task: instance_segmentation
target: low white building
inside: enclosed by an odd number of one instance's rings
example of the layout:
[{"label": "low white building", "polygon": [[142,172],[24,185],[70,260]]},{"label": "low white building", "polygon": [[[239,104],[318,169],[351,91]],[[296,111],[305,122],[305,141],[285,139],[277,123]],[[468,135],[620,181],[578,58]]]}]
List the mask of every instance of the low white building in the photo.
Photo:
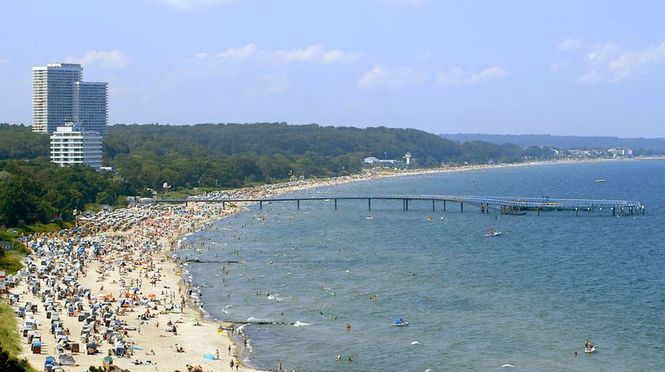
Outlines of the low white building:
[{"label": "low white building", "polygon": [[50,136],[50,154],[51,162],[55,163],[61,166],[80,164],[87,165],[97,170],[101,169],[102,161],[102,136],[97,132],[81,130],[79,126],[73,123],[67,123],[62,127],[57,127],[56,131]]}]

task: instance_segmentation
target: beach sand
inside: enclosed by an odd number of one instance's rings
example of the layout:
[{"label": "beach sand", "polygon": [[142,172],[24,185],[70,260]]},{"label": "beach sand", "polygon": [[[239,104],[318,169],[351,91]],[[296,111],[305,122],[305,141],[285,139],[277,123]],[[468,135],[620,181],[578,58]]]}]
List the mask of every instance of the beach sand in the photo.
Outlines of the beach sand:
[{"label": "beach sand", "polygon": [[[148,305],[136,304],[125,307],[128,311],[116,317],[126,323],[123,328],[128,330],[124,338],[125,347],[132,350],[132,356],[113,357],[113,365],[133,371],[187,371],[187,365],[200,366],[205,371],[228,371],[232,359],[237,365],[236,348],[226,330],[220,328],[222,324],[203,318],[194,300],[188,296],[188,289],[180,276],[181,270],[177,263],[171,260],[172,248],[181,233],[191,231],[214,219],[237,212],[237,208],[224,211],[214,208],[201,206],[187,207],[188,213],[179,214],[183,209],[176,209],[142,221],[125,232],[99,232],[92,238],[99,241],[120,240],[123,244],[123,249],[117,250],[112,249],[99,257],[86,259],[85,269],[86,275],[78,275],[77,283],[82,288],[90,288],[92,300],[97,296],[113,297],[113,308],[121,309],[118,301],[133,292],[128,288],[139,287],[137,298]],[[56,356],[56,340],[50,332],[50,324],[41,297],[30,294],[28,280],[23,280],[20,285],[10,292],[21,294],[19,304],[30,302],[38,305],[38,310],[34,317],[38,323],[43,345],[40,354],[33,354],[26,340],[22,354],[37,370],[42,370],[46,356]],[[72,354],[79,366],[64,366],[64,371],[87,371],[90,366],[102,366],[102,360],[114,347],[113,343],[102,342],[97,355],[86,355],[80,336],[83,325],[76,316],[70,317],[61,305],[60,317],[63,329],[68,329],[70,341],[79,343],[81,352]],[[142,244],[148,241],[158,244],[162,247],[147,256]],[[154,317],[142,321],[137,317],[148,309]],[[166,330],[169,322],[173,323],[177,330],[177,335]],[[61,239],[56,237],[46,238],[42,237],[40,241],[53,243]],[[204,359],[204,354],[220,357],[215,360]],[[246,371],[252,370],[241,365],[237,370]],[[183,352],[177,352],[175,345],[181,345]],[[125,218],[131,215],[131,210],[125,210]],[[183,297],[186,305],[181,309]],[[63,260],[66,254],[60,254]]]}]

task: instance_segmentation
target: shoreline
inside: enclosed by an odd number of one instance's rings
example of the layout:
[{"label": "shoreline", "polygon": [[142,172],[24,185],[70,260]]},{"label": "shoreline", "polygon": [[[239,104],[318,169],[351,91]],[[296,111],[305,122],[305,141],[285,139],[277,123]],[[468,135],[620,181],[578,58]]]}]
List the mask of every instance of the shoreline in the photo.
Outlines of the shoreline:
[{"label": "shoreline", "polygon": [[[539,161],[517,163],[470,165],[453,166],[430,169],[420,169],[396,172],[392,171],[369,172],[348,176],[343,176],[324,178],[318,178],[285,182],[223,191],[217,191],[193,196],[194,199],[203,195],[213,194],[217,196],[239,193],[256,197],[276,196],[298,191],[315,189],[322,187],[331,187],[350,183],[371,181],[386,178],[415,176],[459,172],[517,167],[566,164],[591,163],[610,161],[655,160],[665,160],[665,157],[651,157],[649,158],[611,158],[574,160],[570,159],[563,160]],[[212,224],[224,219],[229,215],[206,221],[202,228],[192,233],[194,234],[203,230]],[[240,350],[240,336],[230,332],[229,337],[236,346],[236,350]],[[234,213],[244,213],[248,211],[247,205],[257,203],[245,203]],[[247,323],[238,323],[219,321],[236,327]],[[250,362],[246,365],[256,370],[261,370]],[[248,353],[242,353],[239,354],[244,360]],[[201,313],[209,314],[200,308]],[[215,203],[206,203],[202,205],[209,205]]]},{"label": "shoreline", "polygon": [[[150,261],[156,261],[157,282],[170,283],[164,287],[178,288],[179,294],[193,292],[191,279],[184,276],[186,269],[181,261],[175,256],[179,243],[189,235],[202,231],[212,224],[229,216],[248,211],[247,204],[234,205],[229,209],[223,210],[213,202],[184,207],[173,207],[155,208],[148,206],[119,209],[111,213],[100,213],[87,223],[99,223],[87,238],[93,241],[101,241],[126,238],[135,240],[134,245],[139,248],[148,244],[157,244],[162,248],[151,252]],[[227,330],[239,328],[240,324],[214,320],[208,314],[197,296],[186,295],[185,306],[180,316],[160,313],[155,330],[149,329],[153,337],[133,335],[128,337],[157,347],[171,348],[172,340],[165,340],[158,322],[174,321],[196,336],[190,340],[194,346],[198,337],[211,338],[225,349],[220,351],[220,360],[201,362],[202,349],[191,352],[186,349],[181,358],[155,358],[158,366],[167,365],[167,370],[184,369],[184,357],[191,358],[191,363],[205,365],[204,370],[220,370],[220,362],[223,369],[231,360],[242,361],[245,355],[241,351],[240,337]],[[294,181],[264,185],[247,188],[212,192],[218,194],[238,193],[255,196],[277,195],[297,191],[391,177],[413,176],[500,168],[604,161],[665,160],[664,158],[597,159],[529,162],[506,164],[469,165],[398,172],[368,172],[357,175]],[[113,291],[119,298],[124,288],[117,284],[122,277],[106,270],[102,274],[81,279],[97,296]],[[88,365],[99,365],[103,354],[80,358],[86,361],[81,367],[66,367],[66,371],[86,371]],[[31,354],[24,345],[21,357],[26,357],[32,366],[41,369],[45,355]],[[117,364],[132,370],[145,370],[139,366],[130,364],[131,360],[119,359]],[[101,265],[101,261],[90,260],[87,272],[94,274]],[[135,219],[147,209],[155,213],[131,223],[121,220],[125,218]],[[194,314],[199,316],[194,324],[185,324],[183,318]],[[250,363],[241,363],[239,370],[250,371],[261,371],[252,367]],[[95,285],[101,277],[102,286],[98,292],[94,290]],[[32,242],[45,237],[38,235],[31,237]],[[34,253],[24,261],[40,258]],[[19,289],[28,294],[26,283]],[[47,322],[45,318],[41,317],[43,330]],[[81,329],[74,323],[69,327],[76,330]],[[138,329],[144,324],[144,330],[149,328],[148,324],[140,323]],[[54,344],[47,342],[46,346],[50,349]],[[167,230],[167,233],[160,233],[155,230]],[[171,306],[175,301],[171,292]],[[38,297],[33,295],[32,300],[38,301]],[[85,267],[82,275],[86,277]],[[113,213],[121,217],[115,218]]]}]

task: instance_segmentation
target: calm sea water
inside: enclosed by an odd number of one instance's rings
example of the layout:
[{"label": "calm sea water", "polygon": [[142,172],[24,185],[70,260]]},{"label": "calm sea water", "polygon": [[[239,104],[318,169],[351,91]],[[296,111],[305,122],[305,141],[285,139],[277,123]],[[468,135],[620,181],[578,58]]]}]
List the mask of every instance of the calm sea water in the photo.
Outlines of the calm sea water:
[{"label": "calm sea water", "polygon": [[[304,202],[298,211],[293,204],[276,203],[223,221],[189,239],[200,251],[184,250],[181,255],[208,261],[239,260],[241,264],[226,264],[228,275],[222,274],[222,263],[191,263],[189,268],[196,282],[202,284],[204,306],[213,318],[236,321],[250,318],[297,324],[246,326],[249,343],[248,362],[256,367],[274,369],[280,359],[285,368],[304,371],[355,370],[447,371],[452,370],[511,370],[500,366],[510,364],[521,370],[650,371],[665,369],[665,161],[624,161],[523,167],[377,180],[309,191],[299,195],[446,194],[604,198],[638,200],[647,204],[646,216],[574,215],[564,212],[522,216],[482,215],[476,207],[466,205],[462,215],[458,205],[449,203],[444,213],[440,204],[433,213],[430,202],[411,203],[409,212],[402,211],[401,201],[373,202],[369,213],[365,201],[340,201],[336,212],[330,202]],[[598,352],[589,355],[582,353],[585,337],[596,343]],[[483,235],[490,225],[504,233],[501,237],[487,238]],[[401,316],[410,322],[409,327],[392,327],[392,321]],[[602,177],[606,183],[594,183]]]}]

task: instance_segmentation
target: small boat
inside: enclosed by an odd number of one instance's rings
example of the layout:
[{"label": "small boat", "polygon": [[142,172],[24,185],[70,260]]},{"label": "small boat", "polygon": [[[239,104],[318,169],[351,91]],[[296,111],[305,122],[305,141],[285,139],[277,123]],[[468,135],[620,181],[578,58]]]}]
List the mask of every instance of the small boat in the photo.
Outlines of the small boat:
[{"label": "small boat", "polygon": [[486,233],[485,236],[488,237],[495,237],[501,235],[502,233],[501,231],[495,230],[491,227],[490,227]]},{"label": "small boat", "polygon": [[607,181],[604,179],[597,179],[593,182],[598,183],[603,183]]},{"label": "small boat", "polygon": [[584,349],[585,353],[592,353],[596,351],[595,347],[591,341],[587,339],[584,344]]},{"label": "small boat", "polygon": [[374,218],[374,216],[370,215],[369,215],[364,218],[367,220],[373,220]]},{"label": "small boat", "polygon": [[399,318],[393,322],[393,326],[401,327],[410,325],[409,324],[409,322],[404,320],[403,318]]}]

